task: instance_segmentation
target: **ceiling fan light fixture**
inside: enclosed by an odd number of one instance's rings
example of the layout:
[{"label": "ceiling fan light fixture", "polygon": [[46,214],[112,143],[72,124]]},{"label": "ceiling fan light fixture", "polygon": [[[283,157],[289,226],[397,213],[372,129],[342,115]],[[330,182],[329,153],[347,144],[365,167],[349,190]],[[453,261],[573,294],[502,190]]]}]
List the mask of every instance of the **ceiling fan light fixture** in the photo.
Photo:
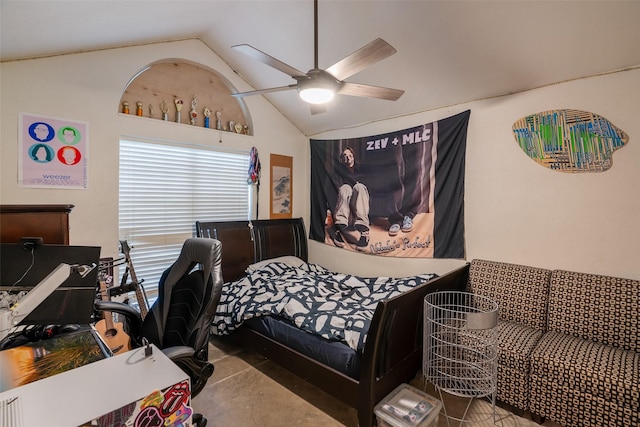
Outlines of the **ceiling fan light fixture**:
[{"label": "ceiling fan light fixture", "polygon": [[283,91],[296,88],[301,99],[311,105],[311,115],[326,111],[325,107],[314,107],[314,105],[328,104],[337,94],[364,97],[376,98],[396,101],[405,91],[376,86],[345,82],[347,78],[360,72],[370,66],[396,53],[395,49],[379,37],[326,69],[319,69],[318,64],[318,0],[314,0],[314,68],[305,73],[249,45],[245,44],[232,46],[243,53],[256,59],[265,64],[290,76],[296,80],[296,84],[232,94],[237,97]]},{"label": "ceiling fan light fixture", "polygon": [[332,88],[308,86],[310,87],[306,87],[300,88],[299,93],[300,98],[306,102],[313,104],[324,104],[330,102],[335,96],[335,90]]}]

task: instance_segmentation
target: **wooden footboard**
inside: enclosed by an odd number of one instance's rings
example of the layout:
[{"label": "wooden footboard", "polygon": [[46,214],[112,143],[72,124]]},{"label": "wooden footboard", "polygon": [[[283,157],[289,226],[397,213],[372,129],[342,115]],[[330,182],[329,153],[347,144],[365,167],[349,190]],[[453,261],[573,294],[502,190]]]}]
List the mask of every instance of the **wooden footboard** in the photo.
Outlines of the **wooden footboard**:
[{"label": "wooden footboard", "polygon": [[[441,290],[461,290],[465,289],[468,264],[460,268],[417,287],[408,292],[378,304],[368,333],[364,351],[361,358],[361,369],[359,381],[251,329],[244,327],[240,328],[230,336],[246,347],[257,352],[340,400],[358,409],[359,426],[373,426],[375,405],[400,384],[407,382],[422,368],[423,302],[426,294]],[[248,265],[261,260],[286,255],[294,255],[307,261],[306,235],[302,219],[288,220],[274,220],[223,222],[197,222],[196,227],[199,236],[215,238],[222,241],[222,272],[226,282],[239,279]]]},{"label": "wooden footboard", "polygon": [[465,265],[415,288],[406,293],[379,303],[376,310],[368,333],[362,360],[359,390],[358,413],[360,426],[373,426],[373,411],[376,404],[399,385],[412,379],[422,366],[422,357],[424,298],[429,293],[445,290],[463,290],[466,286],[467,273],[469,266]]}]

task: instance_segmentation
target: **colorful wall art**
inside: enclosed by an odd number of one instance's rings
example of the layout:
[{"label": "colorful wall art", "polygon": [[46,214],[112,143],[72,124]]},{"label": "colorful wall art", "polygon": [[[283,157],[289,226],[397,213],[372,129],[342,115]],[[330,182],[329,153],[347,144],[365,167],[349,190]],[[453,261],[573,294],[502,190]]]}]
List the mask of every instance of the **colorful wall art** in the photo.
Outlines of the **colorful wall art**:
[{"label": "colorful wall art", "polygon": [[539,164],[556,171],[573,173],[588,172],[600,172],[608,170],[612,165],[614,152],[628,144],[628,135],[603,117],[591,112],[565,109],[548,111],[529,115],[516,121],[513,126],[514,136],[521,149],[533,160]]},{"label": "colorful wall art", "polygon": [[24,113],[20,113],[19,120],[19,171],[18,182],[21,187],[44,188],[52,187],[62,189],[87,189],[88,171],[88,124],[83,122]]},{"label": "colorful wall art", "polygon": [[292,198],[293,194],[292,187],[292,171],[293,159],[292,157],[275,154],[271,154],[270,158],[271,170],[271,186],[270,203],[271,207],[270,218],[275,219],[292,218]]}]

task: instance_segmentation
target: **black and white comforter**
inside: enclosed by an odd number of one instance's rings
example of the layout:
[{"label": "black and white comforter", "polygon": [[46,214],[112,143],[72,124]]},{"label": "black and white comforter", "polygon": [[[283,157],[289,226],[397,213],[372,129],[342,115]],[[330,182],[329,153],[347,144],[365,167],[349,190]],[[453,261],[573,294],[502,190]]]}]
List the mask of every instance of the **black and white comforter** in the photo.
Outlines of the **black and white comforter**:
[{"label": "black and white comforter", "polygon": [[212,326],[211,332],[218,335],[225,335],[231,333],[245,321],[253,317],[267,315],[276,315],[289,320],[298,327],[308,332],[317,334],[327,339],[345,341],[353,350],[362,351],[366,340],[366,335],[378,301],[390,298],[428,281],[437,275],[425,274],[400,279],[392,278],[364,278],[331,272],[316,264],[305,264],[299,267],[295,267],[279,262],[273,262],[249,274],[244,278],[232,283],[225,284]]}]

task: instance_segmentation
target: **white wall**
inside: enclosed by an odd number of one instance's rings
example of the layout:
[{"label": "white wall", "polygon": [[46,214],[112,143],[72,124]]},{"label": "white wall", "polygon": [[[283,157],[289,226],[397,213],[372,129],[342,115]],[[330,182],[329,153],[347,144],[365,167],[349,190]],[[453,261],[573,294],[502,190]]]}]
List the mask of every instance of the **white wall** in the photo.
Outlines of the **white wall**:
[{"label": "white wall", "polygon": [[[441,119],[471,109],[467,141],[465,203],[466,259],[482,258],[550,268],[559,268],[640,279],[640,69],[583,79],[511,95],[379,122],[358,128],[330,132],[313,137],[320,139],[348,138],[374,135],[407,128]],[[555,109],[575,109],[598,113],[629,134],[629,144],[613,154],[613,167],[606,172],[570,174],[552,171],[535,163],[524,154],[516,143],[511,130],[516,120],[530,114]],[[395,275],[426,271],[443,272],[463,263],[463,260],[396,259],[349,253],[312,241],[309,246],[314,260],[337,270],[367,275]]]},{"label": "white wall", "polygon": [[[119,101],[129,80],[145,66],[159,60],[175,58],[196,62],[219,72],[241,91],[252,89],[200,41],[191,40],[179,42],[158,44],[5,63],[1,63],[1,172],[0,203],[5,204],[75,204],[70,217],[70,244],[102,246],[102,256],[118,256],[118,144],[121,135],[188,142],[247,152],[255,145],[258,149],[262,164],[263,178],[260,190],[260,218],[268,218],[268,199],[269,156],[271,152],[294,157],[294,215],[308,217],[309,208],[307,201],[309,176],[308,163],[309,151],[308,140],[270,104],[263,97],[248,97],[246,102],[252,118],[254,136],[241,135],[182,124],[119,114]],[[89,122],[89,177],[87,190],[44,189],[19,188],[17,184],[18,164],[18,114],[24,112]]]},{"label": "white wall", "polygon": [[[466,259],[484,258],[551,268],[561,268],[640,279],[640,225],[640,68],[551,86],[518,94],[436,110],[313,136],[320,139],[346,138],[379,134],[441,119],[465,110],[471,109],[467,146],[465,201]],[[103,256],[117,256],[118,225],[117,221],[118,141],[121,135],[184,141],[248,151],[253,145],[258,148],[263,165],[263,178],[260,199],[260,218],[268,218],[269,153],[273,152],[294,157],[294,215],[309,221],[309,140],[287,121],[262,97],[246,97],[254,128],[254,137],[222,132],[223,143],[218,143],[218,133],[211,130],[117,114],[119,100],[129,79],[147,64],[167,58],[186,59],[217,70],[241,91],[251,89],[224,63],[201,42],[193,40],[5,63],[1,63],[1,171],[0,202],[4,204],[48,203],[56,204],[70,203],[76,206],[71,213],[71,244],[103,246]],[[630,144],[614,154],[613,166],[608,172],[588,174],[569,174],[554,172],[536,164],[521,152],[511,132],[512,124],[524,115],[565,107],[598,113],[629,134]],[[89,122],[90,137],[89,190],[29,189],[17,187],[18,115],[20,111]],[[399,259],[352,253],[310,240],[310,260],[337,271],[369,276],[379,275],[398,276],[430,271],[442,273],[462,264],[465,260]]]}]

